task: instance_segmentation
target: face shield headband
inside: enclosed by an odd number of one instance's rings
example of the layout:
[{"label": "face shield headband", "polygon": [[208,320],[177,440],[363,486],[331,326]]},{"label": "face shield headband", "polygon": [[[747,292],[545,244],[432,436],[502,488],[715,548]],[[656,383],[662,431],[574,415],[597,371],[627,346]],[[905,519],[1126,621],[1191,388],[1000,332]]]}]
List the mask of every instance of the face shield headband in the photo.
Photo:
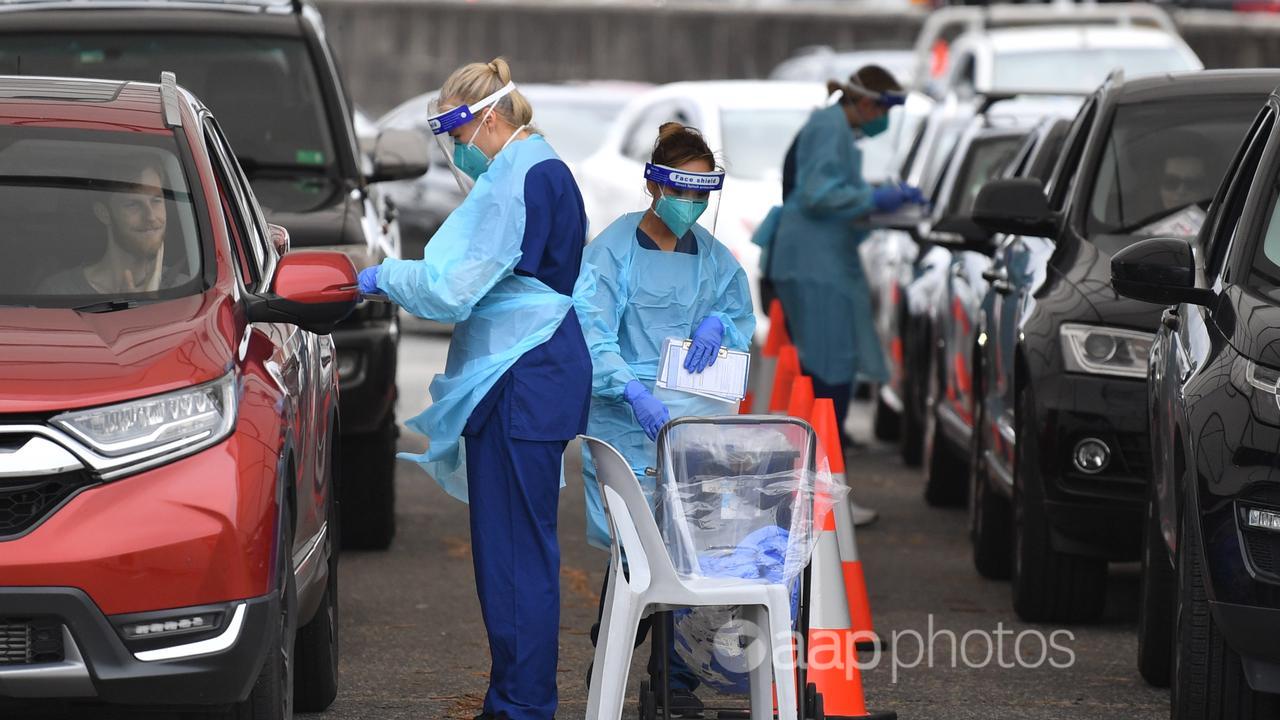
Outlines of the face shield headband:
[{"label": "face shield headband", "polygon": [[903,105],[906,101],[906,95],[899,92],[877,92],[867,88],[856,81],[851,79],[848,83],[840,86],[846,94],[870,98],[875,101],[877,105],[887,110],[896,106]]},{"label": "face shield headband", "polygon": [[493,105],[516,89],[515,83],[509,83],[497,91],[477,102],[472,104],[463,104],[428,117],[428,124],[433,134],[437,136],[445,134],[471,121],[475,116],[476,112]]},{"label": "face shield headband", "polygon": [[725,173],[721,171],[705,173],[685,171],[651,163],[647,163],[645,167],[645,179],[667,187],[683,191],[709,192],[722,190]]}]

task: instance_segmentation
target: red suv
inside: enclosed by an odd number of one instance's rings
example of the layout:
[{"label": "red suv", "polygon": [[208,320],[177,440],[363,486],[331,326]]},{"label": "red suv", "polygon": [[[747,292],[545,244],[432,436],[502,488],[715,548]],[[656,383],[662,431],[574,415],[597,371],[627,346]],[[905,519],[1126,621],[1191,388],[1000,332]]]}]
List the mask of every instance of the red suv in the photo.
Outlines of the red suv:
[{"label": "red suv", "polygon": [[328,332],[356,306],[354,267],[344,254],[288,251],[288,232],[266,222],[224,136],[208,110],[165,73],[158,84],[0,76],[0,516],[0,698],[53,698],[181,707],[233,718],[289,718],[294,709],[323,710],[337,694],[337,529],[335,499],[337,388],[334,345]]}]

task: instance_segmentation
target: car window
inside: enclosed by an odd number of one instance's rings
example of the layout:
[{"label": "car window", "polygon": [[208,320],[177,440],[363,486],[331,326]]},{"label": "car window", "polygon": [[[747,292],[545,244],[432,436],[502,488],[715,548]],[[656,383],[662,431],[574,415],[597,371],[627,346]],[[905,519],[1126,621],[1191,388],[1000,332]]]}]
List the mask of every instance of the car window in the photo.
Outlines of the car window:
[{"label": "car window", "polygon": [[1014,159],[1024,138],[1023,136],[1011,135],[1002,137],[982,138],[974,140],[964,158],[951,193],[946,215],[961,216],[969,216],[979,190],[989,181],[1000,176],[1002,172]]},{"label": "car window", "polygon": [[1110,126],[1100,162],[1093,174],[1084,231],[1089,238],[1101,235],[1129,235],[1137,238],[1158,235],[1196,236],[1205,216],[1205,211],[1223,177],[1227,164],[1256,114],[1260,97],[1217,98],[1207,103],[1203,97],[1194,96],[1184,99],[1130,104],[1119,107]]},{"label": "car window", "polygon": [[261,234],[251,210],[249,198],[246,194],[247,185],[238,174],[234,164],[234,160],[212,121],[207,121],[205,128],[206,141],[210,150],[224,204],[224,213],[230,226],[233,244],[241,270],[241,278],[246,287],[253,289],[259,288],[264,277],[265,254]]},{"label": "car window", "polygon": [[174,71],[180,84],[194,93],[213,111],[226,131],[243,165],[253,173],[287,170],[337,173],[333,137],[310,52],[302,39],[263,35],[232,35],[191,33],[62,31],[17,33],[0,36],[0,74],[82,77],[155,82],[161,71]]},{"label": "car window", "polygon": [[13,125],[0,127],[0,215],[5,220],[0,235],[0,304],[66,307],[101,301],[148,301],[194,294],[203,288],[202,249],[198,220],[199,200],[189,189],[184,169],[185,152],[171,135]]},{"label": "car window", "polygon": [[1007,92],[1032,89],[1038,92],[1089,92],[1102,83],[1114,69],[1123,69],[1127,78],[1163,72],[1187,71],[1200,69],[1191,57],[1173,47],[1088,47],[1081,49],[1059,50],[1040,49],[999,52],[994,57],[992,92]]},{"label": "car window", "polygon": [[1067,192],[1077,169],[1097,112],[1098,98],[1096,94],[1088,100],[1074,120],[1064,143],[1064,150],[1058,160],[1049,183],[1046,188],[1050,208],[1056,211],[1061,211],[1065,204]]},{"label": "car window", "polygon": [[674,100],[661,100],[642,110],[637,118],[628,129],[624,142],[623,153],[637,162],[645,162],[651,157],[660,126],[664,123],[672,121],[695,126],[693,115]]},{"label": "car window", "polygon": [[1216,276],[1237,225],[1262,155],[1274,126],[1274,112],[1269,108],[1264,108],[1258,115],[1248,135],[1238,150],[1220,186],[1209,213],[1208,230],[1200,235],[1204,243],[1206,275]]},{"label": "car window", "polygon": [[1024,176],[1036,178],[1048,184],[1055,164],[1063,149],[1070,124],[1064,120],[1055,121],[1053,125],[1039,142],[1029,160]]}]

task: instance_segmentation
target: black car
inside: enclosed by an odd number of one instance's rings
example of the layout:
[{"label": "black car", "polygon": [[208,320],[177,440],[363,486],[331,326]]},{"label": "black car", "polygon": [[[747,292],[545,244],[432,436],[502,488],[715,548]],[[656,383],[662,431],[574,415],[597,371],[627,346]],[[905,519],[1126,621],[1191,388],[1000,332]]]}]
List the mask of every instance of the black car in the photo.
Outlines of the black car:
[{"label": "black car", "polygon": [[[317,9],[299,0],[249,0],[160,2],[37,0],[0,4],[0,73],[148,81],[169,70],[216,113],[269,221],[288,228],[293,247],[340,249],[360,268],[399,254],[399,235],[394,215],[372,184],[421,175],[427,168],[426,144],[415,134],[391,130],[378,138],[366,169],[353,128],[351,103],[345,91]],[[348,547],[386,548],[395,531],[393,476],[397,430],[394,413],[398,328],[391,304],[366,302],[332,333],[337,344],[343,471],[339,475],[344,541]]]},{"label": "black car", "polygon": [[1161,686],[1173,681],[1173,718],[1280,717],[1280,649],[1280,410],[1280,210],[1276,191],[1280,168],[1280,95],[1271,94],[1225,176],[1198,237],[1158,237],[1138,243],[1117,254],[1111,262],[1114,287],[1128,297],[1166,306],[1150,354],[1147,382],[1152,445],[1152,481],[1146,503],[1139,631],[1139,670],[1148,681]]},{"label": "black car", "polygon": [[[977,455],[980,445],[976,440],[974,430],[983,426],[982,346],[989,341],[988,329],[999,298],[1007,283],[993,267],[992,257],[1015,239],[997,234],[988,238],[984,256],[971,258],[965,272],[957,275],[948,294],[957,313],[943,351],[951,355],[944,366],[943,395],[953,406],[936,410],[940,418],[945,414],[952,416],[940,423],[949,427],[949,440],[966,442],[966,459],[963,466],[967,473],[969,518],[974,562],[979,574],[989,578],[1006,580],[1011,569],[1007,523],[996,529],[988,524],[1008,517],[1007,509],[991,518],[983,511],[990,503],[1005,501],[992,498],[986,475],[974,472],[985,460]],[[1033,178],[1048,182],[1071,124],[1066,118],[1046,118],[1034,128],[1015,159],[1006,169],[1005,178]]]},{"label": "black car", "polygon": [[[907,309],[903,334],[905,374],[914,388],[907,396],[922,398],[924,423],[923,452],[926,479],[924,495],[927,503],[941,506],[961,504],[965,497],[968,477],[964,469],[968,444],[960,442],[948,412],[959,398],[943,396],[944,378],[954,374],[946,367],[953,333],[964,331],[963,322],[954,317],[955,305],[947,299],[952,286],[967,287],[980,277],[984,249],[989,253],[990,233],[974,225],[970,215],[975,195],[985,182],[1000,176],[1026,137],[1027,129],[1018,126],[992,127],[986,115],[975,118],[960,140],[938,185],[932,216],[921,229],[921,247],[918,273],[906,289]],[[968,294],[962,291],[954,300],[962,304]]]},{"label": "black car", "polygon": [[1228,162],[1263,99],[1280,79],[1280,71],[1214,71],[1153,76],[1127,81],[1115,74],[1086,102],[1076,118],[1047,189],[1034,177],[993,181],[980,192],[973,216],[991,230],[1017,235],[999,253],[993,276],[1001,296],[980,355],[982,419],[975,452],[985,460],[978,470],[993,496],[988,512],[990,529],[1011,525],[1013,605],[1022,619],[1033,621],[1077,621],[1098,618],[1104,606],[1108,561],[1137,560],[1141,544],[1141,518],[1151,472],[1145,378],[1148,352],[1160,322],[1161,307],[1119,296],[1111,286],[1110,259],[1116,252],[1148,236],[1196,231]]}]

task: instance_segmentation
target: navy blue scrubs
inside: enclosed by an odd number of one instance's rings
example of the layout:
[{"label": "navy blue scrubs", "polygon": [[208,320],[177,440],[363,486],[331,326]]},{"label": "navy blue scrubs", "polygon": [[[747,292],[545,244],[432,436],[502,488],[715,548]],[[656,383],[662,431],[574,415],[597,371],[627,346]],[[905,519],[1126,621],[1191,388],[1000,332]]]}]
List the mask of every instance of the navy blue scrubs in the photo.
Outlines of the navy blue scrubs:
[{"label": "navy blue scrubs", "polygon": [[[476,408],[464,428],[473,555],[478,593],[491,651],[490,685],[484,704],[484,712],[511,720],[549,720],[555,716],[560,601],[557,513],[562,456],[568,441],[585,431],[590,398],[592,363],[575,310],[571,309],[550,339],[525,354],[503,375]],[[531,167],[525,178],[526,221],[521,258],[514,272],[538,279],[560,294],[571,295],[579,273],[586,233],[586,217],[580,192],[567,166],[557,158]]]}]

